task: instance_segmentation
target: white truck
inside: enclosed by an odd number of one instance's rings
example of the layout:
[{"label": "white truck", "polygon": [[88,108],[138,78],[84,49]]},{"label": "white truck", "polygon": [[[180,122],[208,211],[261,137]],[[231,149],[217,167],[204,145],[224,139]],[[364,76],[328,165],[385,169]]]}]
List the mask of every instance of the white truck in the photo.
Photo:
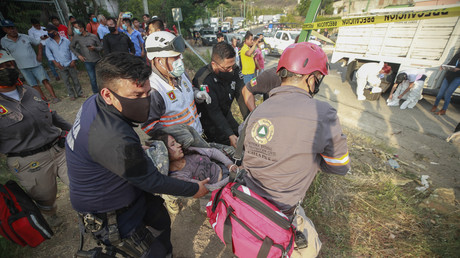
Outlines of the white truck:
[{"label": "white truck", "polygon": [[219,18],[217,17],[214,17],[210,18],[210,27],[213,28],[214,32],[217,32],[218,31],[219,23]]},{"label": "white truck", "polygon": [[[290,45],[294,43],[296,38],[300,33],[302,31],[296,30],[279,30],[272,36],[268,36],[264,37],[264,42],[265,40],[266,45],[265,47],[269,49],[269,53],[272,54],[282,54],[283,51]],[[313,39],[311,36],[309,42],[313,43],[321,47],[321,43],[318,41]]]},{"label": "white truck", "polygon": [[227,33],[231,31],[231,23],[229,22],[222,22],[222,26],[221,31],[223,33]]},{"label": "white truck", "polygon": [[[340,61],[347,66],[346,80],[351,81],[354,73],[362,64],[369,62],[386,62],[392,67],[393,75],[390,80],[395,77],[398,71],[415,68],[421,68],[425,69],[427,77],[425,81],[425,87],[429,89],[439,88],[444,76],[444,71],[438,70],[441,65],[447,63],[460,48],[460,17],[443,18],[397,22],[344,27],[339,28],[336,45],[331,58],[332,63]],[[377,10],[370,11],[372,15],[380,15],[393,14],[398,12],[417,11],[435,9],[437,7],[418,7]],[[382,91],[386,91],[394,81],[389,81]],[[458,6],[444,6],[443,8]]]}]

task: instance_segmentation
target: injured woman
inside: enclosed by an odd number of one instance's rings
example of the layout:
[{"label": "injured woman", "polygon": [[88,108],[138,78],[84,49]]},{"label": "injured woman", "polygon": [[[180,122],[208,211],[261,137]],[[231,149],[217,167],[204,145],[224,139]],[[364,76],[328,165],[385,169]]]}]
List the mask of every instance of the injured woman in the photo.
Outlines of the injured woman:
[{"label": "injured woman", "polygon": [[160,133],[155,136],[155,139],[163,142],[166,147],[168,152],[169,164],[168,175],[181,180],[193,182],[199,182],[209,177],[210,180],[206,187],[211,191],[222,187],[228,183],[230,171],[237,172],[237,166],[224,154],[220,150],[213,148],[206,148],[190,147],[184,150],[179,142],[176,141],[174,137],[166,133]]}]

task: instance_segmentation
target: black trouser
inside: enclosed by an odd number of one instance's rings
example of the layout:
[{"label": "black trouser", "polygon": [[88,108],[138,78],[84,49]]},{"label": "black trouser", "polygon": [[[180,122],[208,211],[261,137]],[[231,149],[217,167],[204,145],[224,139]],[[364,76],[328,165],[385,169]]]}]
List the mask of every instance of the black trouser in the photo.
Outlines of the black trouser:
[{"label": "black trouser", "polygon": [[[131,207],[117,216],[118,229],[122,239],[130,237],[139,227],[143,227],[143,224],[151,227],[162,232],[150,246],[150,250],[142,257],[164,257],[168,254],[172,253],[172,245],[170,240],[171,234],[171,221],[168,212],[163,204],[164,200],[161,197],[146,193],[141,195]],[[111,245],[108,239],[108,235],[107,222],[105,222],[103,229],[93,234],[106,245]]]}]

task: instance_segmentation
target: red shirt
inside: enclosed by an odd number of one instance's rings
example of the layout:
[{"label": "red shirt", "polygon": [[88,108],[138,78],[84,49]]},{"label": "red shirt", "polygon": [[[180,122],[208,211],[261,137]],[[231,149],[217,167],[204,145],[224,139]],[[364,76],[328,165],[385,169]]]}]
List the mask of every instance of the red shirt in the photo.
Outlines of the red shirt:
[{"label": "red shirt", "polygon": [[65,25],[61,24],[56,28],[58,28],[58,32],[61,37],[66,37],[68,40],[68,29]]},{"label": "red shirt", "polygon": [[97,35],[97,30],[99,26],[99,23],[98,23],[91,22],[87,24],[86,28],[87,32],[91,33],[97,36],[98,34]]}]

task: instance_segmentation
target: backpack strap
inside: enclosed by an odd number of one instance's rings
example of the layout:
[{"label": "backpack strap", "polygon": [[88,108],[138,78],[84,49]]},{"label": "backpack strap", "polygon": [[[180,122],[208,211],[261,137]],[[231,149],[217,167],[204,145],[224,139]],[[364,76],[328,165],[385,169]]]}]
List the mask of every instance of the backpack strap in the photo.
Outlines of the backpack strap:
[{"label": "backpack strap", "polygon": [[197,81],[198,85],[195,85],[195,87],[199,88],[203,83],[207,76],[208,77],[211,73],[211,72],[209,68],[207,66],[206,68],[201,75],[198,76]]},{"label": "backpack strap", "polygon": [[236,150],[233,157],[235,161],[235,163],[239,161],[241,161],[243,153],[244,141],[245,139],[246,129],[249,122],[249,118],[251,117],[252,112],[250,112],[247,117],[244,123],[244,125],[240,134],[237,141],[237,145]]}]

